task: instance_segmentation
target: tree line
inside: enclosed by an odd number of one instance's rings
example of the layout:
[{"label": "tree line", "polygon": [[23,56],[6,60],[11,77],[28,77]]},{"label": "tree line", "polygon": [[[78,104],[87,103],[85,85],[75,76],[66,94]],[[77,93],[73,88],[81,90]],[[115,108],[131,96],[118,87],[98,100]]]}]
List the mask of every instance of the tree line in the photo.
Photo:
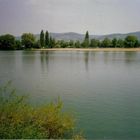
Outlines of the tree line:
[{"label": "tree line", "polygon": [[113,38],[114,39],[104,38],[103,40],[95,39],[96,38],[90,39],[88,31],[87,31],[83,40],[84,41],[78,41],[80,40],[75,41],[71,40],[67,41],[61,40],[55,40],[47,30],[44,34],[44,32],[42,29],[40,33],[39,39],[36,38],[34,34],[30,33],[23,33],[21,37],[21,39],[17,39],[12,35],[9,34],[3,35],[0,36],[0,50],[18,50],[36,48],[135,48],[140,47],[140,43],[137,37],[133,35],[130,35],[123,39]]}]

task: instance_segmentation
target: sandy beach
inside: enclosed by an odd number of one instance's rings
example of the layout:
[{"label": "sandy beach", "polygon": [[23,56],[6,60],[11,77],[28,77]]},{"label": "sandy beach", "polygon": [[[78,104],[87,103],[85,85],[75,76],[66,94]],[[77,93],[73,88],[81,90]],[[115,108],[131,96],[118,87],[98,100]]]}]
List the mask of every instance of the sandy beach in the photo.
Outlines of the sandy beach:
[{"label": "sandy beach", "polygon": [[126,51],[130,52],[128,51],[140,51],[140,48],[47,48],[49,49],[43,48],[45,49],[35,49],[33,50],[47,51],[112,51],[110,52],[114,51],[121,52]]}]

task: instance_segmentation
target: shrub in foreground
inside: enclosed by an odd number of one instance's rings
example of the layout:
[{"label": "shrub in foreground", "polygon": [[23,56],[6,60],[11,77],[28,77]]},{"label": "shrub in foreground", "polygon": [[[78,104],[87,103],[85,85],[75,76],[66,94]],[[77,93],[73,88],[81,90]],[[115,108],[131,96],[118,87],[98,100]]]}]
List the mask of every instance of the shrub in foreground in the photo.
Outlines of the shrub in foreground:
[{"label": "shrub in foreground", "polygon": [[68,113],[63,112],[62,109],[62,102],[58,100],[57,102],[53,102],[44,106],[35,107],[31,106],[28,102],[27,97],[23,96],[18,96],[15,94],[15,90],[8,86],[7,86],[0,88],[0,139],[51,139],[72,138],[82,138],[81,136],[77,135],[74,136],[74,121],[75,123],[73,116]]}]

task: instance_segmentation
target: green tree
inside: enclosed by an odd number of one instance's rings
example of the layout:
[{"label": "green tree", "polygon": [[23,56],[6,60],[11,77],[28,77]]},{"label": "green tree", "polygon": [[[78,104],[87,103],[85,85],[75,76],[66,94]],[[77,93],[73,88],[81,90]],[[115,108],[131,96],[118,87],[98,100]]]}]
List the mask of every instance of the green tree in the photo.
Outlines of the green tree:
[{"label": "green tree", "polygon": [[40,34],[40,46],[43,47],[45,46],[45,40],[44,35],[44,31],[42,30]]},{"label": "green tree", "polygon": [[39,48],[37,49],[41,48],[40,41],[41,40],[37,40],[34,44],[34,48]]},{"label": "green tree", "polygon": [[138,47],[138,40],[136,36],[130,35],[126,37],[125,40],[125,48],[131,48]]},{"label": "green tree", "polygon": [[103,48],[107,48],[111,47],[112,44],[110,39],[108,38],[106,38],[102,41],[101,46]]},{"label": "green tree", "polygon": [[53,48],[52,41],[52,37],[50,35],[49,42],[49,48]]},{"label": "green tree", "polygon": [[91,39],[90,46],[90,47],[95,48],[100,47],[100,41],[97,39]]},{"label": "green tree", "polygon": [[0,49],[3,50],[14,50],[15,48],[15,37],[13,35],[8,34],[0,36]]},{"label": "green tree", "polygon": [[75,43],[75,47],[78,48],[82,47],[81,46],[80,41],[78,39]]},{"label": "green tree", "polygon": [[112,47],[115,48],[117,47],[117,43],[118,41],[115,37],[112,41]]},{"label": "green tree", "polygon": [[52,48],[55,48],[56,44],[56,41],[54,37],[52,40]]},{"label": "green tree", "polygon": [[62,40],[58,43],[60,43],[60,47],[63,48],[67,48],[69,45],[69,43],[64,41],[65,40]]},{"label": "green tree", "polygon": [[49,45],[50,48],[54,48],[56,44],[56,43],[55,39],[50,36]]},{"label": "green tree", "polygon": [[56,49],[57,48],[61,48],[60,43],[62,41],[58,40],[57,40],[55,44]]},{"label": "green tree", "polygon": [[74,47],[74,42],[75,41],[71,40],[69,42],[69,47],[72,48]]},{"label": "green tree", "polygon": [[29,33],[25,33],[21,36],[22,42],[22,46],[23,44],[25,48],[33,48],[35,43],[35,36],[33,34]]},{"label": "green tree", "polygon": [[20,40],[15,40],[15,49],[20,50],[22,49],[22,45]]},{"label": "green tree", "polygon": [[86,31],[85,40],[88,39],[89,39],[89,35],[88,31]]},{"label": "green tree", "polygon": [[138,47],[140,47],[140,39],[138,42]]},{"label": "green tree", "polygon": [[49,33],[50,32],[46,31],[45,36],[45,47],[49,47],[49,43],[50,45],[49,40],[50,40],[49,37]]},{"label": "green tree", "polygon": [[120,48],[124,48],[124,40],[120,39],[118,39],[117,43],[117,47]]},{"label": "green tree", "polygon": [[85,48],[89,47],[89,41],[90,43],[89,39],[89,35],[88,30],[85,35],[85,38],[82,44],[83,47]]}]

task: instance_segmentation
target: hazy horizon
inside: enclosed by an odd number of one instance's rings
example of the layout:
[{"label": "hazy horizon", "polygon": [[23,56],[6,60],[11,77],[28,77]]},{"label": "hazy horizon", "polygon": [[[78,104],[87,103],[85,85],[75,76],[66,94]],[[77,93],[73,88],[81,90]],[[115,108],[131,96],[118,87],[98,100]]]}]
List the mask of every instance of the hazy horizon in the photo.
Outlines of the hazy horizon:
[{"label": "hazy horizon", "polygon": [[88,30],[90,34],[95,35],[102,35],[116,33],[127,33],[140,31],[140,23],[139,14],[140,0],[100,0],[42,0],[0,0],[0,34],[4,34],[9,33],[18,36],[25,32],[31,32],[35,34],[39,34],[42,29],[47,30],[50,32],[57,33],[74,32],[83,34]]}]

